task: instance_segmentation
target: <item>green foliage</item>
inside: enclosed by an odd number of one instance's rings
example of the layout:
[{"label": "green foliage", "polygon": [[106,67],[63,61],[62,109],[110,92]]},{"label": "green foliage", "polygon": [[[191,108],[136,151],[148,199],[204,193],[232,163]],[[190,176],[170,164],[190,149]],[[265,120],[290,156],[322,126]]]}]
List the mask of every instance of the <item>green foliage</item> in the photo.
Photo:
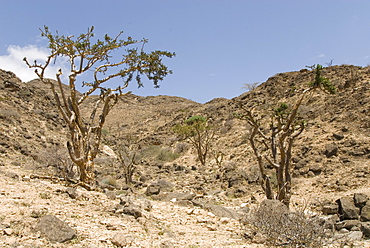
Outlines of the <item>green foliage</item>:
[{"label": "green foliage", "polygon": [[[51,32],[45,25],[41,32],[41,36],[48,38],[50,53],[43,64],[36,61],[31,63],[24,57],[24,61],[29,67],[35,69],[35,73],[43,83],[49,85],[60,113],[69,128],[69,139],[67,146],[71,159],[79,169],[81,182],[93,183],[94,177],[94,160],[98,153],[102,134],[106,134],[103,128],[108,114],[118,101],[118,98],[127,94],[123,91],[133,80],[139,87],[143,87],[142,76],[153,82],[155,87],[159,87],[157,83],[173,72],[162,63],[162,57],[172,58],[176,54],[165,51],[153,51],[148,53],[144,52],[144,45],[149,41],[145,39],[135,40],[129,37],[125,40],[120,38],[123,32],[112,38],[106,34],[103,39],[94,39],[94,27],[89,28],[87,32],[76,36],[66,36]],[[47,67],[60,57],[66,58],[69,64],[67,89],[62,82],[62,71],[60,68],[56,76],[56,83],[44,77]],[[99,95],[90,110],[90,113],[81,113],[87,110],[81,106],[89,96],[98,93]],[[90,81],[83,81],[79,84],[87,89],[82,95],[77,92],[77,79],[84,73],[91,77]],[[122,83],[112,88],[108,87],[106,82],[115,78],[122,78]],[[111,53],[118,50],[123,51],[123,55],[114,60]],[[88,120],[83,116],[89,116]]]},{"label": "green foliage", "polygon": [[286,103],[281,103],[279,107],[275,109],[274,110],[275,115],[278,116],[283,117],[287,115],[287,111],[289,107]]},{"label": "green foliage", "polygon": [[337,93],[336,92],[336,89],[334,85],[331,83],[329,79],[322,76],[321,75],[322,69],[323,71],[323,66],[319,64],[311,66],[309,68],[313,69],[315,73],[315,80],[309,83],[309,87],[315,89],[319,89],[326,93],[333,94]]},{"label": "green foliage", "polygon": [[207,122],[206,118],[205,118],[201,116],[193,116],[189,118],[184,121],[185,124],[190,125],[203,124]]},{"label": "green foliage", "polygon": [[183,124],[177,124],[173,129],[174,132],[178,134],[182,135],[186,138],[193,137],[200,133],[205,131],[211,129],[211,126],[208,125],[206,118],[205,118],[201,116],[193,116],[185,120]]},{"label": "green foliage", "polygon": [[212,140],[213,142],[215,132],[213,126],[209,125],[207,119],[204,117],[196,115],[189,118],[185,120],[182,124],[178,124],[173,127],[173,131],[181,136],[185,139],[188,139],[195,149],[196,149],[198,158],[202,165],[205,165],[208,152],[211,146]]}]

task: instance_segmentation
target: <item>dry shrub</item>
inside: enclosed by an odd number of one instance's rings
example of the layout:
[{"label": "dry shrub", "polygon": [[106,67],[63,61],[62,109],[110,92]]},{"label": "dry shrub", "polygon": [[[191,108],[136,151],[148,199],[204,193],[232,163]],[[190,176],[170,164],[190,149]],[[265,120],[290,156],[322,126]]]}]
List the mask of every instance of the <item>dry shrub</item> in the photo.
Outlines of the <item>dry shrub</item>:
[{"label": "dry shrub", "polygon": [[324,221],[317,216],[315,217],[309,217],[303,209],[294,212],[289,210],[284,204],[276,200],[264,200],[257,209],[251,210],[247,217],[243,220],[244,224],[249,225],[255,233],[259,233],[264,236],[266,245],[272,246],[295,247],[312,247],[310,248],[322,247],[329,236],[324,227]]},{"label": "dry shrub", "polygon": [[53,146],[53,147],[42,150],[37,156],[37,162],[39,162],[42,166],[47,167],[51,167],[54,171],[54,175],[58,177],[67,178],[73,178],[77,175],[74,169],[74,165],[68,154],[68,152],[66,148],[55,146]]}]

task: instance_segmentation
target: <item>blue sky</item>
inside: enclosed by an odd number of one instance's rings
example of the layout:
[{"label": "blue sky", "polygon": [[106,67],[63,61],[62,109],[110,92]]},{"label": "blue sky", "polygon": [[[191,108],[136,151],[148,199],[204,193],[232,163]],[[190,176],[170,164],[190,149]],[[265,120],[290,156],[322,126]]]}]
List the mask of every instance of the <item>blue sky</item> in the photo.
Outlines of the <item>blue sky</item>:
[{"label": "blue sky", "polygon": [[245,92],[244,84],[265,81],[276,73],[299,70],[308,65],[320,63],[325,65],[333,59],[333,65],[342,64],[351,64],[363,66],[370,64],[370,1],[365,0],[219,0],[41,0],[0,0],[0,68],[13,71],[24,81],[34,78],[33,71],[24,66],[22,60],[24,56],[41,60],[47,55],[46,41],[40,37],[40,28],[46,25],[53,31],[58,30],[60,34],[77,35],[87,31],[87,27],[94,26],[97,38],[107,34],[114,36],[121,30],[125,32],[123,37],[130,36],[136,39],[147,38],[149,42],[146,47],[147,51],[160,49],[175,52],[177,56],[164,62],[174,71],[161,84],[160,89],[155,89],[148,83],[140,89],[133,85],[129,88],[137,95],[168,95],[184,97],[202,103],[217,97],[232,98]]}]

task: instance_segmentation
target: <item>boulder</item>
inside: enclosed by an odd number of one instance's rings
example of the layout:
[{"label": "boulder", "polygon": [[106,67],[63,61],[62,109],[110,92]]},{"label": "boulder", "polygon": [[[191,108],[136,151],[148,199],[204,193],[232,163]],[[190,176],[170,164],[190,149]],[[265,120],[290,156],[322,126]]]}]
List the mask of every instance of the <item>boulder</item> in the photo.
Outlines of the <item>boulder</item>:
[{"label": "boulder", "polygon": [[322,210],[323,214],[330,215],[337,214],[338,212],[338,204],[336,203],[331,203],[324,205],[322,208]]},{"label": "boulder", "polygon": [[338,203],[339,207],[339,213],[342,220],[354,219],[358,219],[359,217],[359,215],[360,209],[355,206],[353,199],[353,197],[343,197],[335,201]]},{"label": "boulder", "polygon": [[161,189],[159,185],[155,184],[152,184],[148,186],[145,193],[147,196],[156,195],[158,195],[160,193],[160,189]]},{"label": "boulder", "polygon": [[61,242],[59,243],[65,242],[72,239],[76,236],[76,231],[73,229],[66,223],[62,221],[53,215],[46,215],[42,217],[38,223],[35,228],[36,231],[40,231],[41,235],[53,242]]},{"label": "boulder", "polygon": [[370,199],[368,202],[367,200],[367,204],[361,209],[361,218],[360,216],[361,221],[370,221]]},{"label": "boulder", "polygon": [[364,222],[362,223],[361,224],[361,230],[364,236],[366,237],[370,237],[370,222]]},{"label": "boulder", "polygon": [[368,201],[368,196],[366,194],[362,193],[355,193],[354,196],[354,200],[355,206],[358,206],[356,207],[361,208],[365,206],[367,201]]},{"label": "boulder", "polygon": [[122,233],[118,233],[114,235],[111,241],[112,243],[113,244],[118,247],[125,247],[129,245],[130,245],[130,237],[128,237],[124,234]]},{"label": "boulder", "polygon": [[329,158],[337,155],[338,153],[338,148],[336,144],[332,143],[333,144],[327,144],[325,147],[325,149],[324,154]]}]

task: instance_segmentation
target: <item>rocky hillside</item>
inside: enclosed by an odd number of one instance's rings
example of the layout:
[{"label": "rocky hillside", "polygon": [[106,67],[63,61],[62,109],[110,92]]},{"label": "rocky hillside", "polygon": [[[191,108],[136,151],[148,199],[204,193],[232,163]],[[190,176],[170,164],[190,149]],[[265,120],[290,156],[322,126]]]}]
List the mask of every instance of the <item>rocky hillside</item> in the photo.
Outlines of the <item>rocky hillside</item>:
[{"label": "rocky hillside", "polygon": [[[242,247],[251,241],[243,239],[244,229],[235,220],[245,207],[251,207],[264,198],[258,183],[259,176],[255,160],[247,139],[248,129],[245,122],[234,118],[234,113],[240,113],[240,105],[248,107],[256,103],[263,103],[266,108],[271,108],[282,102],[292,103],[314,77],[313,71],[304,69],[300,71],[276,74],[257,87],[233,99],[217,98],[203,105],[183,98],[166,96],[144,97],[132,95],[122,98],[109,115],[104,130],[104,142],[101,153],[96,160],[96,173],[99,184],[108,194],[87,192],[78,187],[76,197],[72,197],[66,182],[52,183],[55,179],[65,177],[63,170],[71,167],[65,148],[66,135],[65,125],[59,115],[49,90],[37,80],[24,83],[11,72],[0,70],[0,176],[1,182],[0,201],[6,203],[1,210],[0,220],[4,234],[8,241],[0,245],[22,244],[22,240],[31,247],[52,247],[113,247],[120,232],[128,247],[189,247]],[[324,68],[323,75],[331,80],[339,91],[335,96],[316,93],[306,100],[299,113],[309,124],[296,143],[293,160],[293,205],[311,204],[312,211],[320,212],[324,205],[333,202],[341,197],[359,193],[370,194],[370,68],[346,65]],[[174,125],[193,115],[205,115],[218,130],[206,168],[200,165],[191,146],[171,131]],[[67,221],[77,232],[77,237],[67,244],[53,244],[32,232],[39,218],[48,213]],[[105,144],[116,152],[124,137],[132,144],[139,144],[140,161],[133,177],[133,186],[126,185],[122,177],[122,168],[113,157],[102,151]],[[17,231],[15,223],[23,223],[30,228]],[[135,214],[135,210],[124,208],[133,205],[140,210],[140,219]],[[130,218],[122,219],[122,211],[130,212]],[[95,101],[92,97],[84,108],[88,109]],[[99,230],[104,229],[99,235],[93,229],[88,230],[89,225]],[[135,235],[125,230],[125,226],[133,228]],[[223,153],[222,161],[215,159],[215,155]],[[59,204],[68,206],[66,211],[60,210]],[[186,222],[189,229],[180,227]],[[148,201],[153,211],[146,207]],[[178,223],[179,219],[187,220],[183,223]],[[162,192],[157,195],[157,188]],[[214,206],[223,207],[216,210]]]}]

